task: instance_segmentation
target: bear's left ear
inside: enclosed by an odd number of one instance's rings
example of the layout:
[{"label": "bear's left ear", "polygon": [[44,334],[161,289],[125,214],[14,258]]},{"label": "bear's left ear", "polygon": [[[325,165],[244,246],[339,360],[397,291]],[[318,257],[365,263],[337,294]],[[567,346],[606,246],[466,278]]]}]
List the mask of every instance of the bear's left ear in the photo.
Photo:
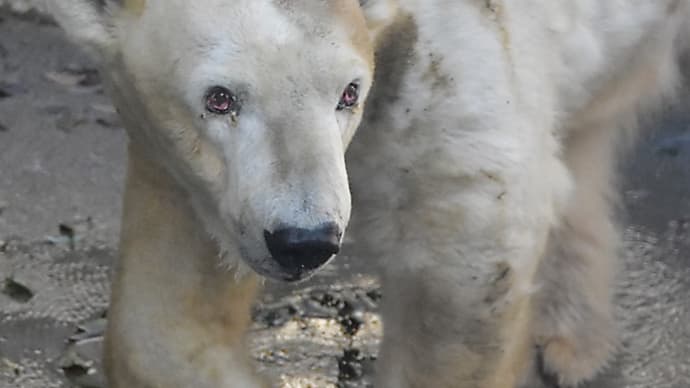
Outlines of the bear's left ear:
[{"label": "bear's left ear", "polygon": [[116,50],[116,17],[120,17],[124,10],[135,9],[141,12],[146,0],[55,0],[48,2],[49,11],[71,39],[88,50],[101,56]]},{"label": "bear's left ear", "polygon": [[397,0],[359,0],[360,5],[365,15],[371,38],[375,42],[381,32],[387,27],[394,22],[397,15],[398,9]]}]

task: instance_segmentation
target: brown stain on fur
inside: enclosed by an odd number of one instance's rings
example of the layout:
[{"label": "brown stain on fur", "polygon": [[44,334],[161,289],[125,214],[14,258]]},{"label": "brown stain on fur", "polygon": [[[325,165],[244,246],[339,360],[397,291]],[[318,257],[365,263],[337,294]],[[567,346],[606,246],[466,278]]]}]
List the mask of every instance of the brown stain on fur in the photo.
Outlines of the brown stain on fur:
[{"label": "brown stain on fur", "polygon": [[454,79],[449,75],[443,72],[442,66],[443,58],[442,54],[429,53],[429,65],[427,70],[423,76],[423,80],[430,83],[433,91],[436,92],[448,89]]},{"label": "brown stain on fur", "polygon": [[481,386],[488,388],[514,388],[522,380],[532,361],[532,345],[530,333],[531,313],[531,298],[526,295],[518,295],[516,288],[516,274],[508,262],[498,262],[496,266],[496,271],[490,285],[491,289],[485,298],[484,302],[491,306],[492,315],[498,314],[496,320],[501,323],[496,334],[501,338],[497,342],[501,344],[501,350],[496,353],[496,357],[491,363],[493,372],[487,375]]},{"label": "brown stain on fur", "polygon": [[[257,276],[249,276],[239,279],[218,266],[218,247],[190,221],[191,208],[186,203],[185,193],[174,178],[148,158],[148,150],[133,142],[129,149],[129,161],[120,249],[120,262],[114,278],[108,326],[105,338],[105,368],[111,388],[152,387],[170,377],[149,364],[153,356],[142,350],[149,346],[163,347],[172,362],[179,362],[182,368],[192,367],[205,378],[213,381],[220,380],[225,373],[212,358],[218,349],[242,349],[244,333],[250,322],[250,307],[258,287]],[[150,294],[161,294],[155,299],[159,305],[151,306],[155,312],[150,316],[131,316],[131,305],[152,304]],[[142,336],[151,326],[156,325],[155,335]],[[191,260],[174,261],[177,254]],[[249,364],[247,360],[237,359],[238,363]]]},{"label": "brown stain on fur", "polygon": [[496,265],[496,274],[494,278],[491,282],[491,287],[490,292],[485,296],[484,302],[489,305],[494,305],[506,297],[514,284],[514,274],[510,265],[506,262],[501,262]]},{"label": "brown stain on fur", "polygon": [[504,7],[501,0],[484,0],[485,6],[488,12],[488,17],[492,20],[498,25],[502,44],[507,53],[510,53],[511,47],[511,37],[509,32],[506,26],[506,16]]},{"label": "brown stain on fur", "polygon": [[504,52],[506,62],[508,66],[510,78],[512,81],[512,86],[514,90],[518,90],[517,83],[517,77],[515,73],[515,65],[512,46],[512,39],[508,25],[508,17],[503,0],[481,0],[481,4],[479,5],[482,9],[482,13],[486,18],[489,23],[493,24]]},{"label": "brown stain on fur", "polygon": [[[194,317],[194,326],[180,328],[198,340],[197,344],[186,352],[185,358],[189,364],[206,371],[210,379],[218,381],[222,373],[213,366],[208,364],[208,350],[218,346],[241,349],[243,345],[244,335],[250,323],[250,309],[258,288],[258,282],[256,276],[249,276],[234,283],[226,283],[218,288],[219,280],[212,280],[208,283],[215,286],[198,285],[188,292],[188,296],[184,303],[184,309],[188,317]],[[198,287],[202,289],[201,294],[197,293]],[[216,295],[209,299],[208,295]]]},{"label": "brown stain on fur", "polygon": [[[194,317],[197,324],[205,337],[211,340],[210,344],[241,345],[243,334],[250,322],[250,307],[258,288],[258,282],[256,276],[249,276],[235,282],[224,282],[215,274],[210,273],[206,275],[211,279],[204,280],[204,284],[196,285],[184,294],[189,295],[184,302],[184,307],[189,317]],[[200,350],[205,350],[208,346],[201,345]],[[213,294],[213,298],[208,297]],[[223,271],[219,271],[223,275]]]}]

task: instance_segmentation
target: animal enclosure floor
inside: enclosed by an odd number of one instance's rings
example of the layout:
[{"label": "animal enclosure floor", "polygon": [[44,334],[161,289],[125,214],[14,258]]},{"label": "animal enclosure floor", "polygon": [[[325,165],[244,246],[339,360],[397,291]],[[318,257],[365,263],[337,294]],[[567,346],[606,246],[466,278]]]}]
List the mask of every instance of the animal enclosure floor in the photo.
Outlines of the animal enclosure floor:
[{"label": "animal enclosure floor", "polygon": [[[19,15],[0,10],[0,388],[103,387],[99,356],[108,303],[109,281],[116,248],[125,157],[125,133],[103,90],[97,72],[83,54],[66,41],[61,31],[40,15]],[[617,309],[623,337],[619,356],[602,377],[586,388],[690,388],[690,115],[678,108],[664,112],[651,126],[661,129],[640,143],[625,166],[623,220],[626,249],[617,290]],[[367,259],[348,253],[348,245],[344,254],[315,278],[305,284],[293,286],[269,283],[255,309],[249,344],[257,366],[280,387],[363,387],[369,385],[382,329],[377,311],[380,302],[395,296],[380,295],[377,280],[366,268]],[[527,388],[541,388],[539,382]]]}]

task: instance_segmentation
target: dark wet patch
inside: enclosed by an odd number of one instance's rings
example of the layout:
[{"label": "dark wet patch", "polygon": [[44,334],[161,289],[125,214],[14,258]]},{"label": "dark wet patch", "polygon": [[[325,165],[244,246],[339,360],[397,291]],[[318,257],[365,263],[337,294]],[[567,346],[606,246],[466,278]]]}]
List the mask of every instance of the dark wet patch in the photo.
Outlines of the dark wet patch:
[{"label": "dark wet patch", "polygon": [[8,132],[10,128],[5,125],[1,123],[0,124],[0,133],[4,132]]},{"label": "dark wet patch", "polygon": [[[345,349],[342,356],[338,358],[338,388],[348,388],[352,382],[358,382],[364,377],[364,362],[367,360],[359,349],[351,345]],[[346,300],[334,298],[327,294],[323,295],[328,297],[326,300],[328,305],[337,308],[337,314],[342,333],[349,339],[350,344],[353,344],[353,338],[359,331],[363,324],[362,313],[362,309],[355,307],[357,303],[352,303]],[[373,290],[364,294],[372,302],[372,306],[377,306],[372,298],[368,295],[374,292]],[[361,300],[361,298],[355,297],[354,301]]]},{"label": "dark wet patch", "polygon": [[27,286],[16,280],[12,278],[6,278],[4,282],[1,292],[9,297],[13,300],[20,303],[28,303],[35,295],[33,291]]},{"label": "dark wet patch", "polygon": [[253,314],[253,319],[255,322],[259,322],[270,328],[275,327],[280,327],[297,315],[298,311],[295,307],[290,304],[285,305],[263,310],[255,310]]},{"label": "dark wet patch", "polygon": [[12,12],[9,5],[0,5],[0,18],[7,20],[11,19],[18,20],[35,24],[42,26],[57,26],[56,22],[51,18],[45,14],[39,12],[34,9],[30,9],[24,12]]},{"label": "dark wet patch", "polygon": [[660,156],[673,158],[682,156],[687,157],[690,155],[690,134],[684,133],[677,136],[669,137],[663,139],[658,142],[655,150],[656,154]]},{"label": "dark wet patch", "polygon": [[279,327],[294,318],[337,318],[345,335],[352,336],[356,335],[362,324],[362,313],[366,311],[375,311],[377,307],[380,294],[379,290],[343,289],[316,288],[306,290],[305,294],[285,298],[276,303],[258,303],[253,312],[253,320],[268,327]]},{"label": "dark wet patch", "polygon": [[[311,319],[323,319],[336,321],[340,327],[340,331],[346,340],[343,345],[341,353],[332,355],[337,366],[336,385],[340,388],[368,387],[368,381],[374,373],[374,364],[376,357],[371,354],[371,349],[359,348],[362,344],[358,336],[364,327],[365,313],[378,311],[378,302],[381,298],[381,292],[377,286],[366,288],[322,285],[311,287],[294,292],[282,298],[275,303],[258,303],[254,309],[254,321],[265,327],[274,327],[281,326],[291,320],[302,321],[307,321]],[[280,355],[271,354],[271,361]]]},{"label": "dark wet patch", "polygon": [[348,337],[352,337],[356,335],[361,327],[363,323],[362,319],[360,317],[359,311],[356,311],[352,305],[346,301],[342,301],[341,306],[338,311],[339,323],[340,323],[342,332]]},{"label": "dark wet patch", "polygon": [[383,32],[380,41],[384,43],[377,50],[375,54],[376,58],[375,87],[366,105],[364,121],[374,123],[380,120],[385,111],[384,106],[389,106],[399,99],[404,78],[408,69],[415,63],[415,50],[418,40],[419,31],[413,16],[408,14],[401,14],[395,22]]},{"label": "dark wet patch", "polygon": [[18,83],[4,81],[0,81],[0,99],[12,97],[18,95],[27,93],[27,89],[22,85]]},{"label": "dark wet patch", "polygon": [[372,290],[367,292],[366,295],[372,302],[377,303],[382,299],[382,294],[380,290],[376,289],[377,290]]},{"label": "dark wet patch", "polygon": [[362,362],[364,359],[358,349],[346,349],[341,357],[338,358],[338,388],[344,388],[348,386],[348,382],[361,379],[363,375],[363,371]]}]

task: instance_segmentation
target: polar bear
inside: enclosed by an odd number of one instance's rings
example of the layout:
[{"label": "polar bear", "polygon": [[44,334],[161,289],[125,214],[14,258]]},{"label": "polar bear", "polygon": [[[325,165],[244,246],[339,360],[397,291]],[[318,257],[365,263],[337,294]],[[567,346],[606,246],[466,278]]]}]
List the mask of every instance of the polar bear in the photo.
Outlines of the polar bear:
[{"label": "polar bear", "polygon": [[114,281],[105,357],[110,388],[253,388],[267,385],[251,368],[242,344],[258,276],[296,282],[311,275],[338,253],[346,228],[368,260],[382,268],[384,336],[376,388],[528,388],[533,374],[555,387],[573,387],[594,377],[609,362],[616,348],[616,326],[611,313],[611,286],[616,267],[617,233],[611,215],[616,154],[633,136],[636,116],[673,91],[678,75],[678,60],[690,39],[690,0],[359,0],[121,0],[59,0],[50,5],[64,29],[101,61],[103,76],[131,137],[119,263]]}]

